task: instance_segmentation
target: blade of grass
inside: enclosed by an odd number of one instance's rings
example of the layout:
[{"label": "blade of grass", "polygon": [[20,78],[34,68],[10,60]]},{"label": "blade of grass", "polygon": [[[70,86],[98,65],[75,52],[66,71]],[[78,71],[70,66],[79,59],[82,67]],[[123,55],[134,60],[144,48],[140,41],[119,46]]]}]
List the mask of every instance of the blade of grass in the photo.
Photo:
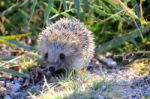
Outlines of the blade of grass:
[{"label": "blade of grass", "polygon": [[9,43],[14,45],[19,48],[22,48],[29,51],[36,51],[36,49],[35,48],[28,45],[21,44],[21,43],[15,40],[7,40],[8,43],[9,41]]},{"label": "blade of grass", "polygon": [[74,0],[74,3],[76,10],[77,17],[79,17],[80,13],[80,1],[78,0]]},{"label": "blade of grass", "polygon": [[137,16],[140,17],[140,12],[138,4],[136,0],[131,0],[131,3],[134,8],[134,10]]},{"label": "blade of grass", "polygon": [[13,46],[9,43],[4,39],[0,39],[0,43],[5,44],[9,46]]},{"label": "blade of grass", "polygon": [[[67,10],[63,12],[56,14],[48,19],[50,19],[50,20],[55,18],[59,16],[60,15],[65,15],[63,14],[67,15],[67,13],[72,11],[73,13],[74,9],[70,9],[68,10]],[[68,15],[69,15],[69,14],[68,13]]]},{"label": "blade of grass", "polygon": [[124,11],[123,10],[121,11],[116,13],[111,15],[111,16],[102,21],[101,20],[101,24],[102,24],[110,20],[111,19],[120,19],[122,18],[118,15],[120,14]]},{"label": "blade of grass", "polygon": [[48,7],[47,7],[45,12],[44,15],[44,24],[46,24],[47,26],[49,19],[49,15],[53,7],[53,0],[48,0]]},{"label": "blade of grass", "polygon": [[14,4],[10,7],[3,11],[0,15],[1,16],[5,16],[6,15],[10,12],[12,12],[12,10],[16,9],[18,7],[19,3],[15,3],[17,4]]},{"label": "blade of grass", "polygon": [[24,0],[23,3],[22,3],[18,6],[21,7],[27,4],[29,0]]},{"label": "blade of grass", "polygon": [[21,77],[27,77],[25,74],[21,73],[18,72],[8,68],[5,68],[5,65],[12,62],[21,58],[21,56],[17,56],[19,57],[16,57],[10,60],[5,62],[6,63],[0,64],[0,70],[3,71],[4,71],[13,75],[15,75]]},{"label": "blade of grass", "polygon": [[110,13],[111,11],[109,7],[102,1],[104,0],[99,0],[99,5],[97,5],[97,6],[101,5],[99,6],[102,6],[103,9]]},{"label": "blade of grass", "polygon": [[[142,27],[144,26],[139,27],[139,28],[132,31],[123,35],[122,36],[112,40],[103,44],[98,46],[96,50],[96,54],[102,53],[114,48],[115,48],[121,45],[126,41],[130,41],[140,36],[141,36],[140,32],[143,34],[148,32],[150,29],[150,25],[145,25],[147,26]],[[141,31],[139,31],[140,28]]]},{"label": "blade of grass", "polygon": [[20,13],[28,18],[30,18],[29,14],[27,13],[23,10],[19,8],[18,10]]},{"label": "blade of grass", "polygon": [[32,0],[33,5],[32,3],[32,9],[29,21],[30,22],[35,11],[35,8],[37,4],[37,0]]},{"label": "blade of grass", "polygon": [[99,9],[96,5],[94,6],[90,6],[91,10],[94,10],[92,11],[100,15],[101,16],[110,16],[112,15],[108,13],[103,10]]},{"label": "blade of grass", "polygon": [[120,2],[119,3],[122,8],[122,11],[123,9],[125,13],[130,17],[134,19],[138,19],[138,17],[133,10],[134,9],[131,9],[121,1],[119,0]]},{"label": "blade of grass", "polygon": [[0,39],[10,40],[18,38],[25,37],[29,35],[28,33],[24,33],[24,34],[10,35],[6,36],[0,36]]},{"label": "blade of grass", "polygon": [[[51,8],[51,12],[54,12],[52,13],[58,14],[59,13],[58,9],[57,9],[53,7]],[[48,8],[48,3],[42,2],[43,5],[47,8]]]},{"label": "blade of grass", "polygon": [[62,0],[63,8],[65,10],[67,10],[67,7],[66,0]]},{"label": "blade of grass", "polygon": [[11,74],[19,77],[25,77],[26,79],[27,76],[25,74],[17,72],[17,71],[10,69],[2,67],[0,67],[0,70]]},{"label": "blade of grass", "polygon": [[[105,0],[103,1],[109,3],[112,7],[118,11],[122,10],[121,9],[120,4],[119,6],[118,1],[121,1],[119,0]],[[116,1],[117,1],[117,2],[116,3]]]},{"label": "blade of grass", "polygon": [[23,56],[19,56],[17,57],[16,57],[10,60],[5,62],[6,63],[0,64],[0,68],[1,67],[7,64],[15,61],[21,58]]},{"label": "blade of grass", "polygon": [[16,57],[14,56],[2,56],[4,57],[0,57],[0,60],[5,61],[11,60],[12,59]]},{"label": "blade of grass", "polygon": [[38,54],[32,53],[34,52],[29,52],[26,56],[31,58],[31,59],[35,60],[40,64],[44,66],[45,64],[44,60],[41,59]]}]

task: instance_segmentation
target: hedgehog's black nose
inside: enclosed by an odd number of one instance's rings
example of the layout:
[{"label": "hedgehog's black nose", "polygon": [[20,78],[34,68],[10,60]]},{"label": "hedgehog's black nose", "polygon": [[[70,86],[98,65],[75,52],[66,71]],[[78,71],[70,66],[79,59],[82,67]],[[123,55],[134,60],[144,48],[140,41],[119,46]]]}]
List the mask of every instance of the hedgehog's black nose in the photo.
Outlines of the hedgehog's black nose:
[{"label": "hedgehog's black nose", "polygon": [[55,71],[55,67],[49,67],[49,69],[52,73],[53,72]]}]

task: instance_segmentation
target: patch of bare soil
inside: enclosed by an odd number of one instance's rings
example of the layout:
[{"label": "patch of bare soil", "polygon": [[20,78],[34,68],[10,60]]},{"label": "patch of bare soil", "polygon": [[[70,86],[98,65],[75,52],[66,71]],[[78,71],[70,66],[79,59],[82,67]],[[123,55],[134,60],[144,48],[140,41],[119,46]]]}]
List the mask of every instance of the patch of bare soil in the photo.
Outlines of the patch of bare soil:
[{"label": "patch of bare soil", "polygon": [[[117,99],[115,98],[120,97],[122,99],[140,99],[144,97],[150,97],[150,69],[148,68],[150,65],[149,59],[140,59],[135,61],[129,65],[128,66],[118,67],[116,63],[116,66],[112,65],[116,62],[111,59],[112,60],[110,61],[106,61],[106,63],[104,64],[97,62],[97,65],[102,68],[92,68],[92,72],[102,76],[104,77],[105,81],[106,82],[110,83],[111,81],[111,92],[104,92],[106,91],[101,92],[101,96],[106,97],[111,97],[113,99]],[[110,59],[105,58],[105,60],[110,60]],[[144,64],[146,60],[146,62],[148,63]]]}]

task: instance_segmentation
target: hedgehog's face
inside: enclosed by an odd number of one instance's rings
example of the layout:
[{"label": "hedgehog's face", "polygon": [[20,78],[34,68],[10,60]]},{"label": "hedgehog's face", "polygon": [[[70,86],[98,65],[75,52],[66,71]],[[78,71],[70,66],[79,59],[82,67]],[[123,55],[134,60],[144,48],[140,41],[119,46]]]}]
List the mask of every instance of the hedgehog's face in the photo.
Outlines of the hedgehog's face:
[{"label": "hedgehog's face", "polygon": [[69,45],[59,44],[54,43],[52,44],[47,45],[47,52],[46,50],[43,54],[43,57],[45,61],[47,66],[51,72],[52,72],[62,69],[69,69],[70,67],[69,68],[69,64],[71,61],[72,57],[76,56],[74,55],[76,52],[75,48],[73,46]]},{"label": "hedgehog's face", "polygon": [[63,53],[57,53],[53,52],[55,53],[49,51],[44,54],[44,59],[46,63],[47,66],[51,72],[57,71],[58,70],[63,69],[65,63],[66,57],[67,56]]}]

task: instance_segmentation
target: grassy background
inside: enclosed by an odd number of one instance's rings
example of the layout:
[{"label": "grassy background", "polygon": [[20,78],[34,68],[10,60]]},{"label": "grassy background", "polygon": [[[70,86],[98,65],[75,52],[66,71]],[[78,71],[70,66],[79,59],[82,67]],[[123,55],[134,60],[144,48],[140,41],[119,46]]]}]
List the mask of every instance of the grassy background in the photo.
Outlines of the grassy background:
[{"label": "grassy background", "polygon": [[[0,30],[1,38],[9,35],[24,34],[24,33],[29,35],[30,36],[32,40],[31,44],[32,46],[36,44],[37,37],[39,32],[47,25],[52,22],[54,22],[60,18],[65,17],[75,17],[79,19],[86,24],[89,29],[93,32],[95,38],[95,42],[98,44],[102,44],[102,46],[98,50],[99,53],[105,52],[110,49],[115,48],[114,52],[121,52],[135,50],[146,50],[142,48],[145,44],[150,41],[149,37],[148,39],[149,34],[146,32],[150,29],[148,28],[150,27],[146,28],[148,23],[150,19],[150,1],[148,0],[91,0],[36,0],[1,0],[0,3]],[[114,42],[110,42],[108,41],[115,40],[117,40]],[[130,33],[136,34],[134,35],[130,35]],[[139,28],[143,26],[146,26],[142,28]],[[143,32],[145,33],[147,34],[143,34]],[[117,38],[120,37],[119,39]],[[9,38],[12,39],[14,38]],[[0,41],[3,42],[5,41]]]}]

